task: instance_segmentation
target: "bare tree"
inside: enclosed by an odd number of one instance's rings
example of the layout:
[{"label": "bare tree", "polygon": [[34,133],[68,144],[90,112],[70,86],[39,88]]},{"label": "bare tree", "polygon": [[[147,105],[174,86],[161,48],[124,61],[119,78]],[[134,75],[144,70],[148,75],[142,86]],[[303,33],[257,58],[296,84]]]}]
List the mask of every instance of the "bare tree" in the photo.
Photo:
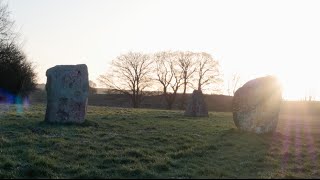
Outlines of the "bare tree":
[{"label": "bare tree", "polygon": [[240,86],[241,85],[240,82],[240,75],[236,73],[234,74],[233,74],[231,78],[228,82],[228,88],[227,90],[229,95],[232,96],[233,96],[236,91]]},{"label": "bare tree", "polygon": [[14,32],[14,28],[13,30],[14,24],[14,20],[12,20],[10,16],[11,14],[9,10],[8,9],[8,4],[7,4],[2,0],[0,0],[0,43],[3,44],[13,43],[15,39],[18,35],[18,33]]},{"label": "bare tree", "polygon": [[194,58],[194,53],[193,53],[189,51],[185,52],[176,52],[176,56],[178,63],[180,69],[182,74],[183,90],[181,101],[180,108],[183,109],[185,108],[186,100],[186,93],[188,86],[192,85],[191,82],[191,80],[196,70]]},{"label": "bare tree", "polygon": [[150,85],[151,79],[151,66],[152,62],[149,57],[150,56],[140,53],[131,52],[119,56],[114,60],[112,61],[111,68],[112,68],[109,72],[104,75],[100,75],[98,79],[99,82],[106,87],[128,95],[131,99],[132,104],[134,108],[138,108],[140,105],[144,94],[144,90]]},{"label": "bare tree", "polygon": [[153,57],[153,59],[156,64],[156,80],[159,81],[162,86],[163,90],[163,93],[166,94],[168,90],[168,88],[173,77],[173,75],[171,72],[171,67],[172,63],[171,59],[170,54],[171,53],[163,51],[165,52],[160,52],[155,54]]},{"label": "bare tree", "polygon": [[[35,67],[32,63],[28,61],[27,55],[23,51],[21,46],[16,41],[17,36],[18,38],[18,33],[14,31],[14,22],[11,18],[11,13],[8,9],[8,5],[2,0],[0,0],[0,90],[10,94],[10,96],[14,95],[16,99],[28,97],[31,92],[36,89],[36,78]],[[0,96],[2,96],[3,92],[0,92]]]},{"label": "bare tree", "polygon": [[[218,85],[222,82],[221,75],[219,68],[219,62],[213,59],[211,55],[207,53],[203,52],[199,53],[195,54],[196,63],[196,67],[195,80],[197,85],[197,89],[199,90],[203,90],[203,88],[209,85],[214,86],[214,85]],[[212,90],[218,91],[217,87],[210,87],[214,89]]]},{"label": "bare tree", "polygon": [[156,79],[161,85],[163,89],[163,94],[164,98],[166,101],[167,105],[167,109],[172,109],[173,104],[176,98],[178,90],[182,84],[182,73],[178,70],[180,70],[177,62],[175,56],[175,54],[171,52],[159,52],[154,55],[154,60],[156,64]]}]

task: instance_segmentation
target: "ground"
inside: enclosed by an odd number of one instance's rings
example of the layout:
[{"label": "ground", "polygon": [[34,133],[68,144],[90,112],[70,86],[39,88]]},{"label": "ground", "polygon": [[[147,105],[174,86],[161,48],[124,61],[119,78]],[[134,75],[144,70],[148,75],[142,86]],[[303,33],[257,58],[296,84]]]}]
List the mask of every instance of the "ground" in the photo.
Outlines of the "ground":
[{"label": "ground", "polygon": [[318,116],[308,114],[287,111],[281,114],[276,133],[260,135],[250,133],[240,132],[234,125],[231,113],[215,112],[209,112],[209,118],[189,118],[183,116],[183,111],[174,111],[143,109],[133,109],[102,107],[89,106],[85,123],[81,125],[65,125],[49,124],[44,122],[45,104],[39,104],[30,106],[20,107],[0,105],[0,178],[156,178],[320,178],[320,150],[319,128],[320,122]]}]

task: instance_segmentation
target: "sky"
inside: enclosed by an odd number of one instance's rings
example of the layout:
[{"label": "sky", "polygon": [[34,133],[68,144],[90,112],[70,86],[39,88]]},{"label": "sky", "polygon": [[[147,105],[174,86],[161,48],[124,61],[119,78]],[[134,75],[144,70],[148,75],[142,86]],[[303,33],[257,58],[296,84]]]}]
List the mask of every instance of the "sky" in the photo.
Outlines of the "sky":
[{"label": "sky", "polygon": [[267,75],[276,75],[283,84],[283,95],[285,99],[302,99],[306,94],[320,98],[320,86],[318,82],[320,53],[320,1],[268,0],[263,1],[251,0],[223,0],[217,1],[209,0],[71,0],[8,0],[8,5],[21,36],[23,47],[30,61],[34,62],[38,75],[38,83],[46,83],[45,73],[47,69],[59,64],[87,64],[91,81],[96,81],[97,77],[107,71],[108,67],[112,60],[122,53],[133,51],[149,53],[165,50],[175,50],[204,51],[209,53],[220,62],[225,88],[232,74],[239,74],[243,83],[254,78]]}]

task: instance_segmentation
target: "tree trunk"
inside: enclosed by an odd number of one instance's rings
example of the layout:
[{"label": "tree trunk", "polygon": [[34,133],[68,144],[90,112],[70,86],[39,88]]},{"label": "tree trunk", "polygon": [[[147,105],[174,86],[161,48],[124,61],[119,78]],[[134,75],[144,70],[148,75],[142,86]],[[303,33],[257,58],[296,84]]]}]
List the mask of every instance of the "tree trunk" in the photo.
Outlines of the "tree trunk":
[{"label": "tree trunk", "polygon": [[139,105],[138,102],[136,95],[137,94],[133,95],[131,99],[132,99],[132,102],[133,108],[138,108]]},{"label": "tree trunk", "polygon": [[186,103],[186,90],[187,84],[185,81],[184,86],[184,90],[181,98],[180,105],[180,109],[183,110],[185,109]]},{"label": "tree trunk", "polygon": [[172,94],[166,94],[166,97],[165,97],[167,104],[167,109],[170,110],[173,108],[173,105],[175,101],[177,93],[175,92]]}]

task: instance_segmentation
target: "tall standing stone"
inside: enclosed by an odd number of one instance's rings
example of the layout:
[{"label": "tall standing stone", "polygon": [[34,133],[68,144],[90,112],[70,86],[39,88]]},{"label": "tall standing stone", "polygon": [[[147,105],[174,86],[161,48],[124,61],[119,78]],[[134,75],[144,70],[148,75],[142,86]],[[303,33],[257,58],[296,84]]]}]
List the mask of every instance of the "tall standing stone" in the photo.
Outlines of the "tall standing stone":
[{"label": "tall standing stone", "polygon": [[201,90],[194,90],[192,95],[190,99],[189,100],[187,108],[185,112],[185,116],[200,117],[208,117],[208,109],[206,104],[204,100],[204,95],[203,95]]},{"label": "tall standing stone", "polygon": [[249,81],[236,91],[233,98],[233,119],[237,127],[242,130],[252,132],[259,133],[257,134],[263,133],[272,132],[276,130],[282,97],[281,86],[277,79],[272,76],[266,76]]},{"label": "tall standing stone", "polygon": [[45,118],[45,121],[49,122],[66,123],[80,123],[84,122],[87,106],[88,92],[89,88],[88,75],[88,70],[86,64],[82,64],[78,65],[58,65],[47,70],[46,74],[47,78],[46,88],[47,94],[47,106]]}]

